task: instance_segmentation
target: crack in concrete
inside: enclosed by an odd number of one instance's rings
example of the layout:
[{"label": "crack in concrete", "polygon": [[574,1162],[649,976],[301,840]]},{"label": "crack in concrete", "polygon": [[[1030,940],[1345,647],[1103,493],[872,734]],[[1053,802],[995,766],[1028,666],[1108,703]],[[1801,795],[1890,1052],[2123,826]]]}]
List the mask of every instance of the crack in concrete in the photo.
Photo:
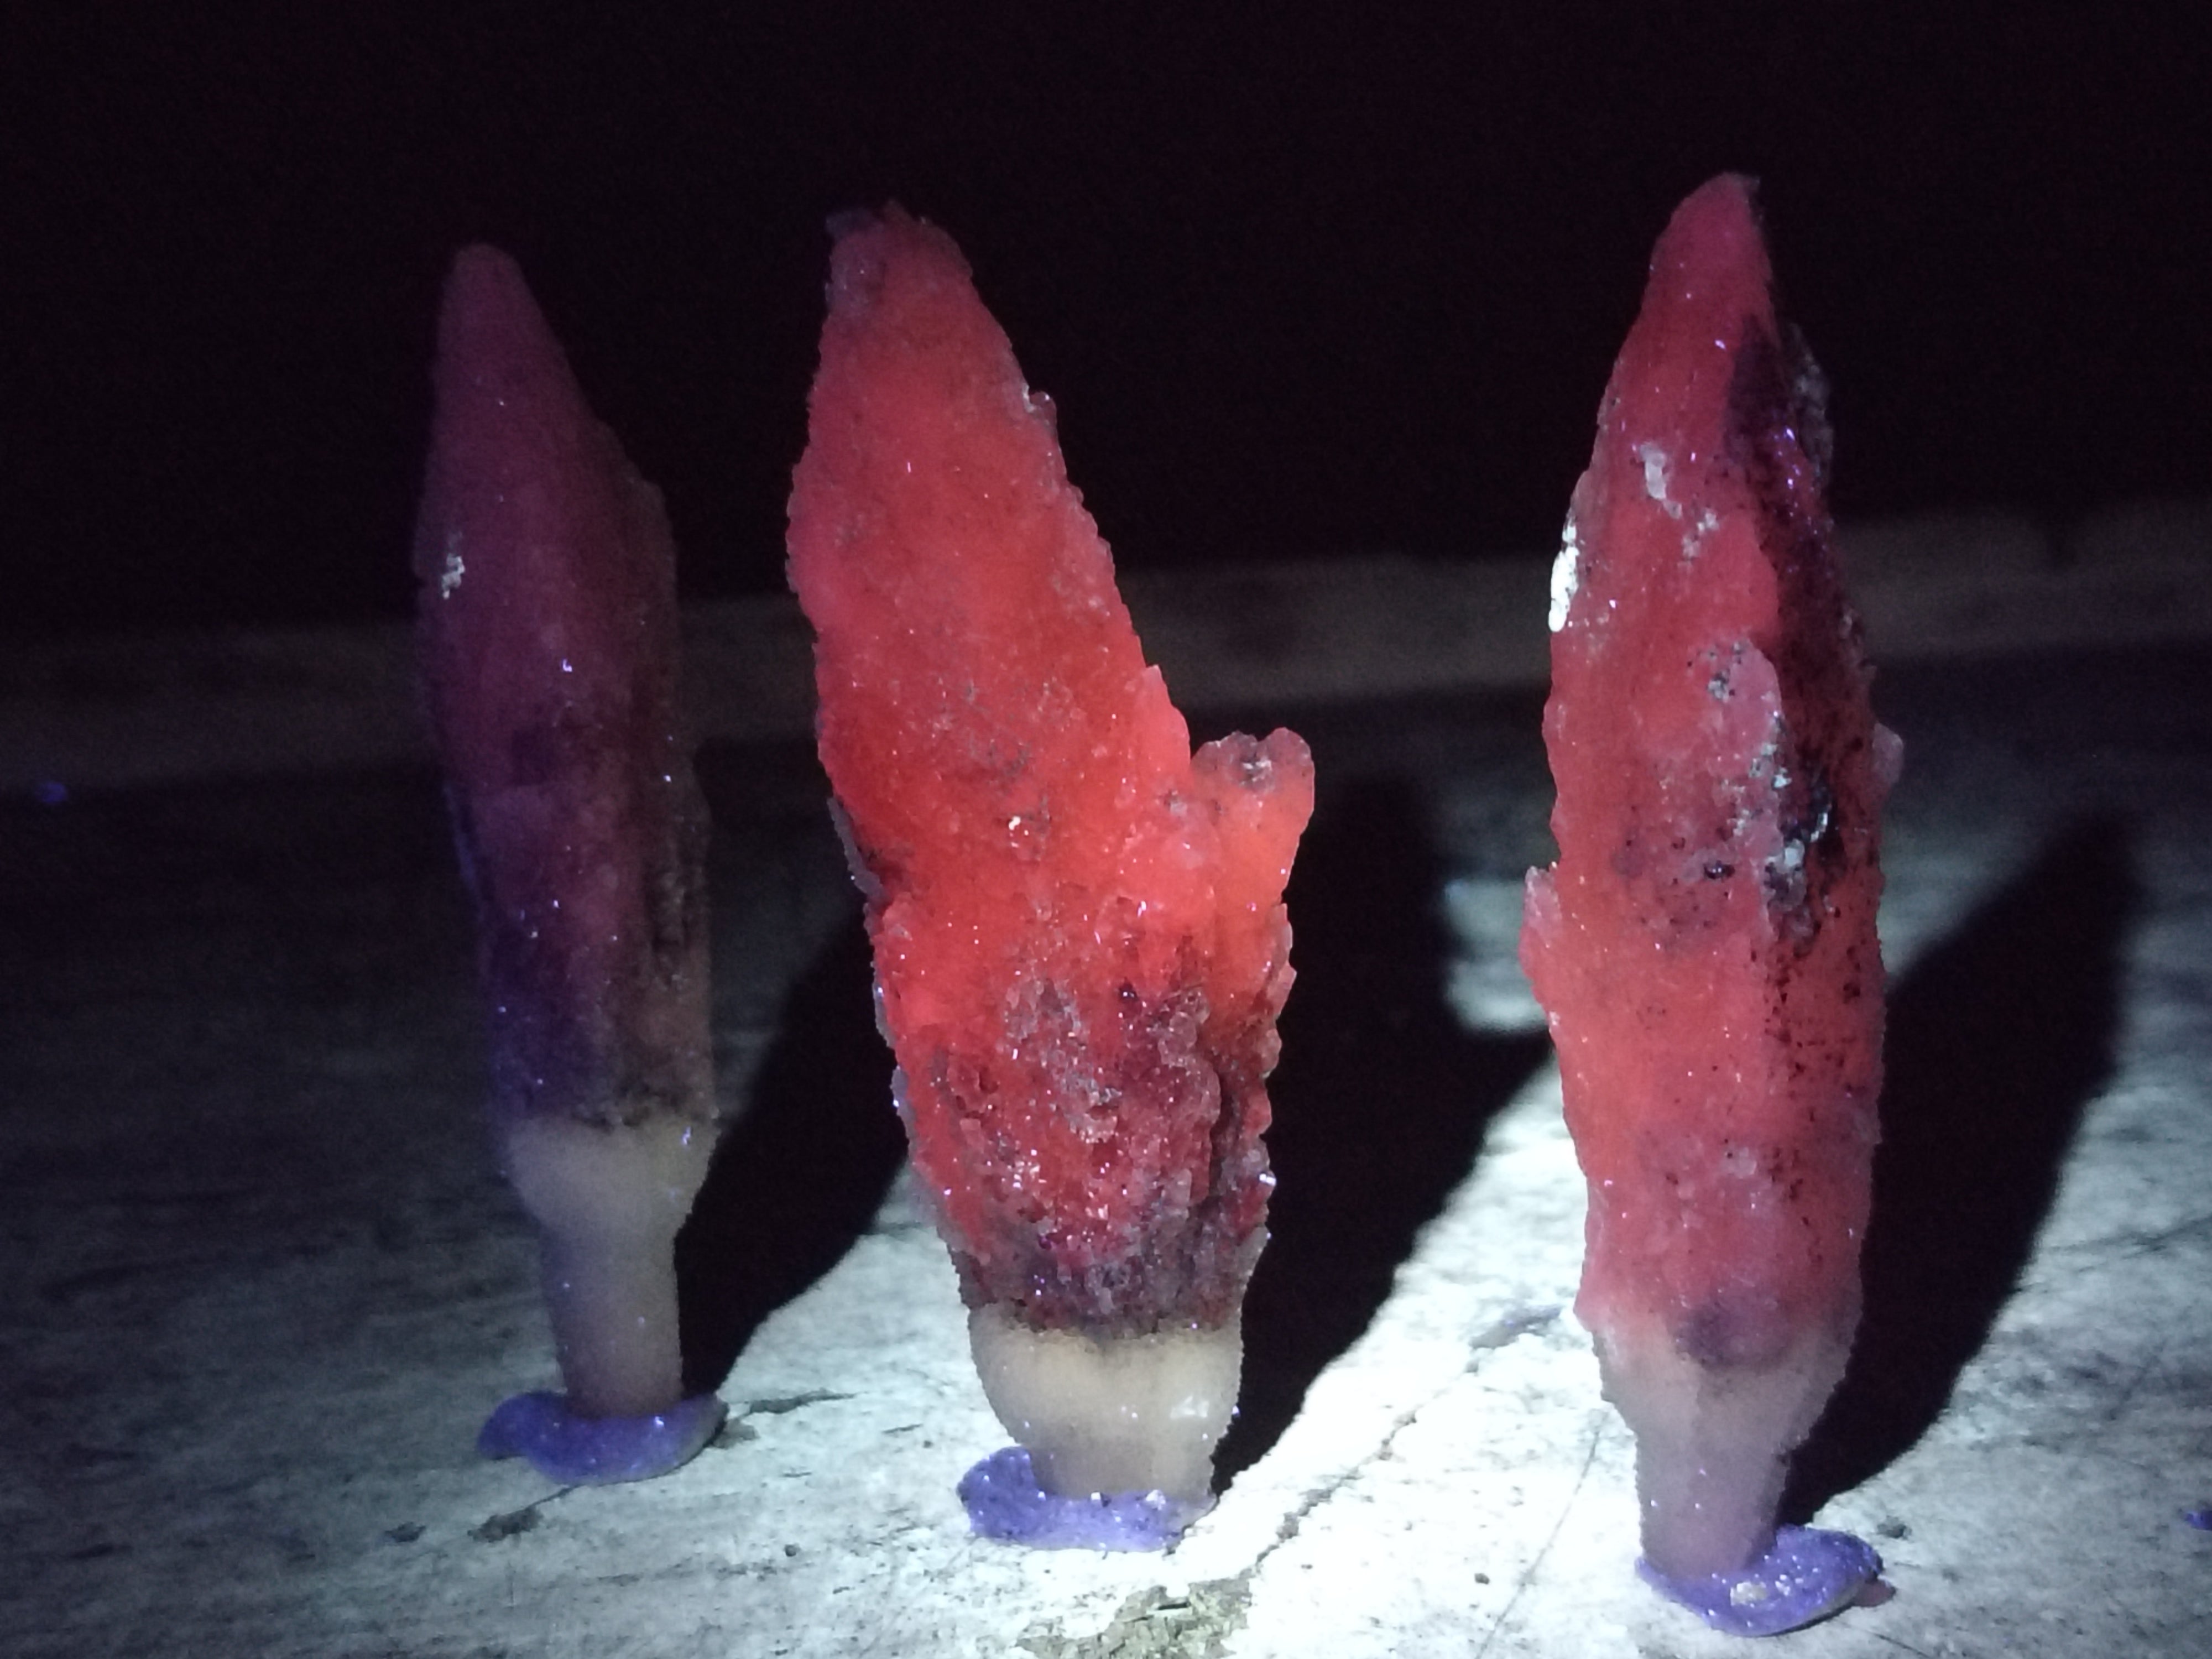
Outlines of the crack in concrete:
[{"label": "crack in concrete", "polygon": [[1278,1528],[1276,1541],[1262,1550],[1240,1577],[1249,1579],[1274,1551],[1297,1536],[1306,1518],[1358,1478],[1374,1463],[1392,1458],[1398,1437],[1463,1378],[1480,1370],[1484,1354],[1504,1348],[1522,1336],[1540,1331],[1555,1322],[1562,1310],[1559,1305],[1531,1304],[1511,1310],[1468,1340],[1468,1360],[1449,1382],[1400,1414],[1373,1450],[1320,1487],[1310,1489]]},{"label": "crack in concrete", "polygon": [[743,1418],[756,1415],[782,1415],[817,1404],[853,1400],[855,1396],[848,1393],[818,1389],[795,1395],[750,1400],[736,1415]]},{"label": "crack in concrete", "polygon": [[539,1522],[541,1509],[569,1495],[577,1487],[566,1485],[514,1510],[493,1513],[467,1534],[476,1541],[486,1543],[500,1542],[535,1529]]},{"label": "crack in concrete", "polygon": [[1558,1538],[1582,1491],[1605,1434],[1607,1419],[1601,1414],[1593,1428],[1585,1457],[1573,1486],[1544,1542],[1517,1578],[1512,1593],[1471,1659],[1483,1659],[1533,1583]]},{"label": "crack in concrete", "polygon": [[1219,1659],[1227,1642],[1243,1628],[1249,1611],[1254,1580],[1269,1557],[1298,1535],[1305,1520],[1377,1462],[1391,1458],[1398,1436],[1462,1378],[1480,1370],[1486,1355],[1553,1324],[1563,1310],[1553,1304],[1515,1307],[1468,1340],[1468,1360],[1450,1381],[1398,1415],[1373,1449],[1329,1480],[1306,1492],[1278,1526],[1275,1538],[1238,1572],[1224,1578],[1193,1582],[1181,1595],[1158,1585],[1125,1597],[1103,1630],[1091,1637],[1068,1638],[1058,1620],[1037,1620],[1016,1638],[1016,1647],[1037,1659]]}]

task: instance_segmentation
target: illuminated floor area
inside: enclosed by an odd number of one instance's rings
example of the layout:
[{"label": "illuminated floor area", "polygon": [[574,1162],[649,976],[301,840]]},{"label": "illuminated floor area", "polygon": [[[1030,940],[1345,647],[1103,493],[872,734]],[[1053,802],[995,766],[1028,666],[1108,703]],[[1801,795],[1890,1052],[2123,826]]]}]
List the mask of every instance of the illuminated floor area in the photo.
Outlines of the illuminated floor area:
[{"label": "illuminated floor area", "polygon": [[[854,908],[803,747],[781,741],[714,748],[704,768],[717,811],[718,1038],[726,1088],[749,1104],[684,1243],[688,1350],[732,1405],[732,1425],[695,1464],[658,1484],[565,1492],[470,1451],[489,1407],[551,1376],[528,1237],[480,1136],[468,942],[431,777],[408,767],[0,805],[0,1652],[10,1655],[1699,1655],[1729,1648],[1634,1581],[1629,1446],[1571,1312],[1583,1200],[1544,1046],[1510,958],[1520,867],[1545,852],[1536,693],[1515,690],[1292,711],[1316,745],[1324,793],[1292,895],[1300,969],[1278,1093],[1276,1233],[1248,1310],[1249,1378],[1219,1508],[1168,1557],[1035,1555],[971,1540],[951,1489],[1001,1438],[972,1377],[950,1267],[902,1190]],[[2212,1642],[2212,1537],[2184,1516],[2212,1502],[2212,653],[2181,647],[2147,654],[2019,655],[1886,672],[1878,701],[1909,747],[1891,828],[1892,1060],[1864,1332],[1854,1371],[1802,1462],[1800,1499],[1881,1548],[1895,1597],[1784,1641],[1802,1655],[2202,1654]]]}]

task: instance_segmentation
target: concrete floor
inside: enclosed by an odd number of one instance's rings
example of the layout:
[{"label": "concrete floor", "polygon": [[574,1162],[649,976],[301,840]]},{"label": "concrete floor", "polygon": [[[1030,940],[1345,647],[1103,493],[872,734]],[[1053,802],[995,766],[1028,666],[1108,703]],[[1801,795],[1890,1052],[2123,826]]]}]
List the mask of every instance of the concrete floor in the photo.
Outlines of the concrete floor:
[{"label": "concrete floor", "polygon": [[[552,1376],[529,1237],[482,1135],[470,945],[432,775],[407,763],[0,802],[0,1655],[1701,1655],[1730,1648],[1634,1580],[1630,1449],[1571,1313],[1583,1200],[1545,1042],[1510,957],[1520,869],[1546,854],[1538,691],[1509,687],[1268,708],[1312,739],[1323,791],[1291,893],[1299,968],[1277,1092],[1275,1237],[1251,1292],[1247,1387],[1218,1509],[1166,1557],[1034,1554],[971,1540],[951,1486],[1003,1438],[975,1384],[945,1252],[903,1194],[855,912],[803,743],[718,743],[702,762],[716,816],[717,1037],[724,1088],[745,1108],[683,1244],[688,1354],[732,1412],[713,1449],[662,1482],[567,1492],[470,1450],[489,1406]],[[2197,1655],[2212,1649],[2212,1537],[2184,1517],[2212,1500],[2212,651],[2186,643],[2149,651],[2002,649],[1886,671],[1877,702],[1909,747],[1890,827],[1891,1060],[1863,1332],[1851,1375],[1801,1461],[1794,1506],[1877,1542],[1896,1596],[1782,1642],[1812,1655]]]}]

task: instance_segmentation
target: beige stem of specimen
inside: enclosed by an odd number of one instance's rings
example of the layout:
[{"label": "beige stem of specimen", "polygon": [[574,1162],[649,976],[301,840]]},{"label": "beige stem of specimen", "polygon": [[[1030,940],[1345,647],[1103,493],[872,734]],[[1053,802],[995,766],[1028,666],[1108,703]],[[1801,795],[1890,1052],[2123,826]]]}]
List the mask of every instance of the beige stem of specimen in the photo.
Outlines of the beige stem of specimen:
[{"label": "beige stem of specimen", "polygon": [[970,1346],[987,1397],[1005,1427],[1030,1453],[1035,1474],[1044,1491],[1061,1497],[1161,1491],[1174,1500],[1202,1504],[1210,1497],[1213,1454],[1234,1413],[1242,1370],[1241,1323],[1235,1316],[1218,1329],[1192,1328],[1101,1340],[1072,1330],[1038,1331],[994,1304],[969,1314]]},{"label": "beige stem of specimen", "polygon": [[1772,1543],[1789,1455],[1808,1434],[1840,1376],[1850,1350],[1852,1318],[1836,1329],[1815,1328],[1770,1364],[1709,1365],[1682,1353],[1663,1338],[1617,1343],[1601,1335],[1596,1344],[1605,1393],[1635,1433],[1643,1553],[1649,1565],[1674,1578],[1741,1571],[1759,1559]]},{"label": "beige stem of specimen", "polygon": [[544,1291],[568,1404],[584,1417],[638,1417],[665,1410],[684,1396],[672,1243],[706,1175],[715,1135],[714,1126],[665,1116],[633,1126],[603,1127],[567,1119],[526,1118],[504,1128],[502,1152],[507,1176],[539,1229]]}]

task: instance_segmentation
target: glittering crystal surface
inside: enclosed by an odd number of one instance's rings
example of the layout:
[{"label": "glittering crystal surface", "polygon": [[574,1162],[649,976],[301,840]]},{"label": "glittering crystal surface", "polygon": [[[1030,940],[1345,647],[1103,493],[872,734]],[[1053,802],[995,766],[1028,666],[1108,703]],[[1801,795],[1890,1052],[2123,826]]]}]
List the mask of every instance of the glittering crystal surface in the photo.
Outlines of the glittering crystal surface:
[{"label": "glittering crystal surface", "polygon": [[476,897],[497,1111],[622,1121],[668,1109],[696,1117],[712,1112],[706,1035],[705,812],[677,722],[674,555],[658,493],[632,471],[611,434],[596,422],[513,260],[481,246],[458,257],[441,310],[432,444],[415,546],[421,646],[431,714],[465,871]]},{"label": "glittering crystal surface", "polygon": [[1646,1344],[1721,1370],[1774,1364],[1815,1328],[1850,1340],[1876,1126],[1884,981],[1876,939],[1879,807],[1897,766],[1896,740],[1874,723],[1857,624],[1842,589],[1823,497],[1828,443],[1819,375],[1796,337],[1778,324],[1748,181],[1724,176],[1685,201],[1656,246],[1644,305],[1604,395],[1594,458],[1577,489],[1553,585],[1553,689],[1544,726],[1557,793],[1558,863],[1530,877],[1522,953],[1559,1048],[1568,1120],[1590,1189],[1587,1261],[1577,1312],[1619,1357]]},{"label": "glittering crystal surface", "polygon": [[896,1051],[914,1164],[935,1194],[969,1303],[1010,1303],[1035,1324],[1127,1333],[1171,1317],[1218,1322],[1235,1304],[1260,1243],[1269,1179],[1262,1143],[1278,1013],[1291,981],[1282,890],[1311,801],[1311,762],[1295,734],[1226,738],[1196,752],[1158,672],[1146,665],[1102,540],[1064,471],[1049,404],[1032,393],[949,237],[893,210],[842,225],[833,258],[829,317],[791,507],[791,578],[817,630],[821,748],[868,902],[884,1025]]}]

